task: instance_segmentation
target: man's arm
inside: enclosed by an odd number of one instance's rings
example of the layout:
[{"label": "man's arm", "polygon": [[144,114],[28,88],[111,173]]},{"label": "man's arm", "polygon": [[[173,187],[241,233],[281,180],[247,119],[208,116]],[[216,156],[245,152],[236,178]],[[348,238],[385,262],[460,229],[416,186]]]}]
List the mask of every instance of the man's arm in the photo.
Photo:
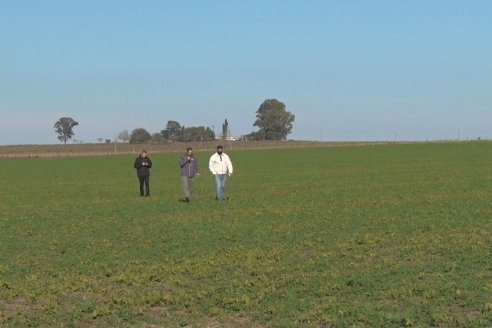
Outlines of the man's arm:
[{"label": "man's arm", "polygon": [[233,171],[233,168],[232,163],[229,157],[228,159],[227,167],[228,169],[228,175],[232,175]]},{"label": "man's arm", "polygon": [[199,173],[199,163],[197,159],[195,157],[194,159],[195,171],[198,175]]},{"label": "man's arm", "polygon": [[180,167],[183,168],[186,164],[188,161],[186,156],[182,156],[180,159]]},{"label": "man's arm", "polygon": [[216,173],[213,167],[213,156],[212,156],[209,161],[209,169],[214,176]]}]

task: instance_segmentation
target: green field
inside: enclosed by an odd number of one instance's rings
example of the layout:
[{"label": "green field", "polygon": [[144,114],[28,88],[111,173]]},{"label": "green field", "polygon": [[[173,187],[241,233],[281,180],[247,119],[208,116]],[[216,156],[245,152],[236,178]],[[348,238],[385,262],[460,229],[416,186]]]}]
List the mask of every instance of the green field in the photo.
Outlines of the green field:
[{"label": "green field", "polygon": [[150,198],[139,198],[138,183],[132,164],[136,155],[16,159],[0,159],[0,327],[320,327],[491,327],[492,320],[492,143],[488,142],[358,146],[261,150],[229,150],[235,171],[226,188],[227,201],[214,201],[214,184],[207,168],[210,152],[196,152],[202,167],[202,175],[196,179],[195,200],[189,204],[178,202],[181,190],[177,161],[180,153],[149,153],[153,163]]}]

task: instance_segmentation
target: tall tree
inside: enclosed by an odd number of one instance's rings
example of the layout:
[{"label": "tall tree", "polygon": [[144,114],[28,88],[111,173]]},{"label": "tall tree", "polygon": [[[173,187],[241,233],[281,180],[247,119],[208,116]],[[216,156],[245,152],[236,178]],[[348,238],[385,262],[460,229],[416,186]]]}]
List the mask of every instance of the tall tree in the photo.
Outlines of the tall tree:
[{"label": "tall tree", "polygon": [[146,130],[143,128],[137,128],[132,131],[130,137],[130,143],[144,143],[149,141],[152,137],[150,133]]},{"label": "tall tree", "polygon": [[226,118],[225,121],[222,126],[222,140],[228,139],[226,138],[230,136],[229,135],[228,120]]},{"label": "tall tree", "polygon": [[256,113],[256,119],[254,126],[260,127],[257,135],[264,136],[264,140],[282,140],[286,139],[287,135],[291,133],[293,127],[293,123],[295,119],[295,115],[287,111],[285,104],[275,99],[266,99],[260,106]]},{"label": "tall tree", "polygon": [[174,141],[178,140],[180,136],[183,131],[184,127],[181,126],[177,121],[169,120],[167,123],[166,128],[163,130],[161,132],[165,139],[169,140]]},{"label": "tall tree", "polygon": [[74,120],[73,118],[67,117],[61,117],[54,125],[55,130],[58,135],[58,139],[62,142],[66,143],[69,139],[71,139],[74,134],[73,129],[73,127],[77,126],[79,123]]}]

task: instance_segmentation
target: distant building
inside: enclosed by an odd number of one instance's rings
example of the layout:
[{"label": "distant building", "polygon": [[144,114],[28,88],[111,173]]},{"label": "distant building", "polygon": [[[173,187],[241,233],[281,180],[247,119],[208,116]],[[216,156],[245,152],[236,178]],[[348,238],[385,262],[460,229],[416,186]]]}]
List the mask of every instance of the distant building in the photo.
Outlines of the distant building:
[{"label": "distant building", "polygon": [[232,136],[228,136],[224,137],[222,136],[218,136],[214,139],[219,140],[232,141],[236,141],[236,138]]}]

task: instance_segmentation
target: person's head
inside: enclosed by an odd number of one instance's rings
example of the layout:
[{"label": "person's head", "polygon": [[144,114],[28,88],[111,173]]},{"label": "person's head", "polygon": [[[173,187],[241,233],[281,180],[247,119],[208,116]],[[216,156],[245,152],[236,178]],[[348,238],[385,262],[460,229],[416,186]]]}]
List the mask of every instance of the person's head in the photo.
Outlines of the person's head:
[{"label": "person's head", "polygon": [[187,155],[188,156],[192,156],[193,152],[192,148],[190,146],[189,149],[188,147],[186,151]]},{"label": "person's head", "polygon": [[147,156],[147,150],[146,149],[142,149],[141,153],[141,157],[144,158],[148,157]]},{"label": "person's head", "polygon": [[223,152],[223,146],[219,145],[218,147],[217,145],[217,152],[220,156]]}]

